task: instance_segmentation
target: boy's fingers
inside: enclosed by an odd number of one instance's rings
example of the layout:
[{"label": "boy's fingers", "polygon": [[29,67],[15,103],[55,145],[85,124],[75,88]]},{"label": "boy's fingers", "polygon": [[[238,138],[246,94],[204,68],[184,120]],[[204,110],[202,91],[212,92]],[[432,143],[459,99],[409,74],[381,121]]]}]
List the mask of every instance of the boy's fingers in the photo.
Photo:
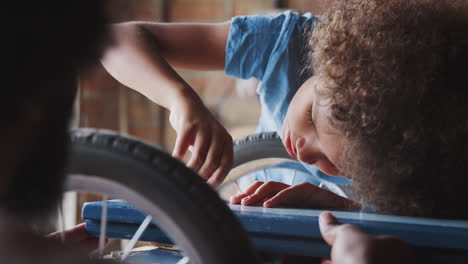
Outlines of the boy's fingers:
[{"label": "boy's fingers", "polygon": [[220,142],[218,138],[214,136],[213,135],[211,145],[208,151],[207,156],[204,163],[201,167],[199,171],[199,173],[204,179],[208,180],[219,166],[223,155],[224,145],[224,141]]},{"label": "boy's fingers", "polygon": [[320,194],[322,191],[329,192],[319,187],[314,185],[307,182],[304,183],[293,185],[281,191],[273,197],[265,202],[264,207],[274,207],[283,205],[294,206],[305,208],[316,206],[324,201],[328,202],[328,200],[323,198],[319,199]]},{"label": "boy's fingers", "polygon": [[264,182],[258,181],[254,183],[244,192],[246,193],[239,194],[232,197],[231,196],[230,202],[234,204],[239,204],[243,198],[253,194],[259,187],[263,185]]},{"label": "boy's fingers", "polygon": [[319,217],[319,225],[320,231],[324,240],[325,240],[328,245],[332,246],[334,243],[336,239],[337,233],[338,228],[340,225],[335,217],[329,212],[322,212]]},{"label": "boy's fingers", "polygon": [[323,201],[323,203],[317,205],[318,207],[325,208],[341,209],[348,210],[360,210],[362,207],[360,203],[353,201],[335,194],[330,192],[325,194],[321,193],[320,201]]},{"label": "boy's fingers", "polygon": [[296,185],[291,188],[291,192],[295,192],[291,194],[291,196],[296,195],[296,200],[303,199],[302,204],[306,207],[328,208],[339,209],[353,210],[357,210],[361,209],[361,205],[356,202],[340,196],[332,192],[309,183],[305,182],[300,184]]},{"label": "boy's fingers", "polygon": [[186,153],[190,145],[193,144],[193,136],[190,129],[186,129],[186,130],[177,135],[175,144],[172,156],[180,160],[182,160]]},{"label": "boy's fingers", "polygon": [[207,181],[207,183],[211,186],[216,189],[222,182],[222,181],[229,171],[229,170],[228,166],[225,166],[221,165],[220,168],[219,166]]},{"label": "boy's fingers", "polygon": [[209,140],[210,135],[202,133],[198,133],[195,139],[192,155],[188,163],[187,162],[187,167],[191,168],[193,170],[198,173],[200,168],[203,164],[206,158],[207,153],[209,148]]},{"label": "boy's fingers", "polygon": [[[361,204],[352,200],[343,197],[325,189],[309,184],[316,188],[314,192],[309,192],[313,195],[307,199],[311,201],[317,200],[317,206],[323,208],[343,209],[348,210],[359,210],[362,208]],[[307,186],[305,186],[299,186],[303,188]]]},{"label": "boy's fingers", "polygon": [[208,179],[208,184],[212,185],[216,187],[223,182],[228,173],[231,169],[233,165],[233,151],[232,144],[227,143],[225,146],[223,155],[220,162],[219,166],[211,176],[209,180]]},{"label": "boy's fingers", "polygon": [[245,194],[250,195],[254,194],[257,190],[260,187],[265,183],[261,181],[257,181],[253,183],[245,192]]},{"label": "boy's fingers", "polygon": [[265,183],[256,190],[255,193],[249,196],[242,199],[241,203],[244,205],[249,206],[247,205],[252,205],[266,198],[268,198],[289,187],[291,185],[289,185],[279,182],[270,181]]},{"label": "boy's fingers", "polygon": [[332,208],[356,210],[360,209],[361,205],[358,203],[340,196],[327,190],[321,188],[307,182],[296,185],[294,185],[279,192],[273,197],[264,202],[263,207],[293,206],[304,208]]},{"label": "boy's fingers", "polygon": [[291,186],[291,187],[285,189],[279,192],[274,196],[263,203],[263,206],[268,208],[281,206],[290,205],[296,205],[297,201],[296,197],[294,197],[298,195],[293,187],[295,186]]}]

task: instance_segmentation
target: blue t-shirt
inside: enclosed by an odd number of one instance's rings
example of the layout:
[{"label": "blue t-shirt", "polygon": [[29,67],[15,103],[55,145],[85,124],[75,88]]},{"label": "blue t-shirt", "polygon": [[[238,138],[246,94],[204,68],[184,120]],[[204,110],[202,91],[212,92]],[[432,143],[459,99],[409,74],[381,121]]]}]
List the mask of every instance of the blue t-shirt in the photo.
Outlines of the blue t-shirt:
[{"label": "blue t-shirt", "polygon": [[[287,11],[275,16],[241,16],[233,18],[227,43],[225,69],[226,74],[238,78],[246,79],[255,78],[262,81],[257,91],[261,106],[261,113],[257,132],[264,132],[275,131],[280,134],[290,101],[300,86],[309,78],[302,75],[303,61],[306,55],[305,50],[307,43],[304,35],[306,26],[313,29],[317,18],[309,13],[302,15],[291,11]],[[304,164],[307,169],[313,175],[327,181],[341,185],[348,184],[349,180],[344,177],[331,177],[318,170],[315,166]],[[301,181],[310,181],[305,178]]]}]

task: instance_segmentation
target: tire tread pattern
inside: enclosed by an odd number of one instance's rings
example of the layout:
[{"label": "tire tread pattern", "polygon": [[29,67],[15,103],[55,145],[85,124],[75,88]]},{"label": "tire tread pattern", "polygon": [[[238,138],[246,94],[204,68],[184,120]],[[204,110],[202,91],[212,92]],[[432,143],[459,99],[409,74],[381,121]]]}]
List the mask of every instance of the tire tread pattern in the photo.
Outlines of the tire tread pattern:
[{"label": "tire tread pattern", "polygon": [[219,197],[217,193],[213,190],[199,177],[187,177],[196,173],[177,160],[173,158],[156,147],[135,138],[128,136],[123,136],[117,133],[105,130],[83,129],[79,129],[71,132],[71,138],[72,146],[78,145],[91,147],[108,151],[120,153],[131,159],[137,160],[150,166],[155,170],[158,170],[160,175],[167,175],[166,180],[182,189],[182,193],[186,193],[193,205],[197,207],[211,224],[214,230],[224,241],[217,241],[212,243],[217,244],[221,244],[226,249],[223,253],[229,255],[228,259],[225,263],[257,263],[257,256],[254,252],[245,232],[240,223],[229,209]]}]

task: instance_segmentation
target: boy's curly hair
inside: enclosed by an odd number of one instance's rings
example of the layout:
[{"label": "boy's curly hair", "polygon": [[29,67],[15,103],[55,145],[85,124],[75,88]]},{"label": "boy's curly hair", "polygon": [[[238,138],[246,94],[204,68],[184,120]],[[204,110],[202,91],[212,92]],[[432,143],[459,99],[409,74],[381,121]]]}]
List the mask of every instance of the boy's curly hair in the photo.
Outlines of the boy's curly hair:
[{"label": "boy's curly hair", "polygon": [[468,218],[467,197],[465,193],[468,188],[468,11],[461,1],[431,0],[340,0],[335,3],[310,34],[309,43],[311,64],[307,67],[324,81],[325,86],[320,92],[332,100],[330,123],[343,132],[347,140],[343,162],[343,171],[353,179],[353,188],[363,201],[374,205],[383,213],[450,218]]}]

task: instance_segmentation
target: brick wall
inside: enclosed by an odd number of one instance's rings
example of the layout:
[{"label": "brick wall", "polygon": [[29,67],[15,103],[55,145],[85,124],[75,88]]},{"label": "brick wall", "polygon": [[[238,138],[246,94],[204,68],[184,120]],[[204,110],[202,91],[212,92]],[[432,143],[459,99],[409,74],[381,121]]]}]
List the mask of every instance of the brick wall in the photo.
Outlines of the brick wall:
[{"label": "brick wall", "polygon": [[[100,64],[97,64],[94,70],[81,78],[80,109],[80,126],[109,129],[124,132],[144,139],[155,144],[164,145],[164,135],[160,116],[164,115],[164,110],[151,102],[143,96],[132,90],[122,85],[112,78],[103,68]],[[117,22],[137,20],[154,21],[161,21],[163,14],[163,0],[108,0],[109,12],[113,23]]]},{"label": "brick wall", "polygon": [[[228,130],[235,139],[249,134],[254,133],[260,110],[260,107],[258,103],[254,92],[259,82],[238,80],[225,76],[223,72],[202,72],[183,70],[185,71],[178,71],[181,75],[197,92],[202,98],[206,105],[218,119]],[[260,13],[274,9],[275,0],[173,0],[169,2],[169,9],[168,20],[174,22],[220,22],[230,20],[233,16]],[[172,143],[175,137],[173,132],[170,128],[166,130],[168,149],[172,148]]]},{"label": "brick wall", "polygon": [[[96,64],[94,68],[85,75],[80,75],[80,93],[79,102],[80,106],[79,123],[80,127],[89,127],[107,129],[124,132],[143,139],[155,144],[163,145],[164,141],[164,126],[164,119],[159,117],[164,115],[164,110],[136,92],[122,85],[110,76],[100,64]],[[137,20],[156,21],[160,21],[163,15],[162,0],[108,0],[109,13],[113,22],[117,22]],[[82,205],[86,202],[100,200],[102,199],[100,195],[88,193],[78,193],[76,200],[76,213],[78,223],[84,221],[80,218]],[[110,248],[117,250],[121,248],[117,245],[112,245]]]}]

